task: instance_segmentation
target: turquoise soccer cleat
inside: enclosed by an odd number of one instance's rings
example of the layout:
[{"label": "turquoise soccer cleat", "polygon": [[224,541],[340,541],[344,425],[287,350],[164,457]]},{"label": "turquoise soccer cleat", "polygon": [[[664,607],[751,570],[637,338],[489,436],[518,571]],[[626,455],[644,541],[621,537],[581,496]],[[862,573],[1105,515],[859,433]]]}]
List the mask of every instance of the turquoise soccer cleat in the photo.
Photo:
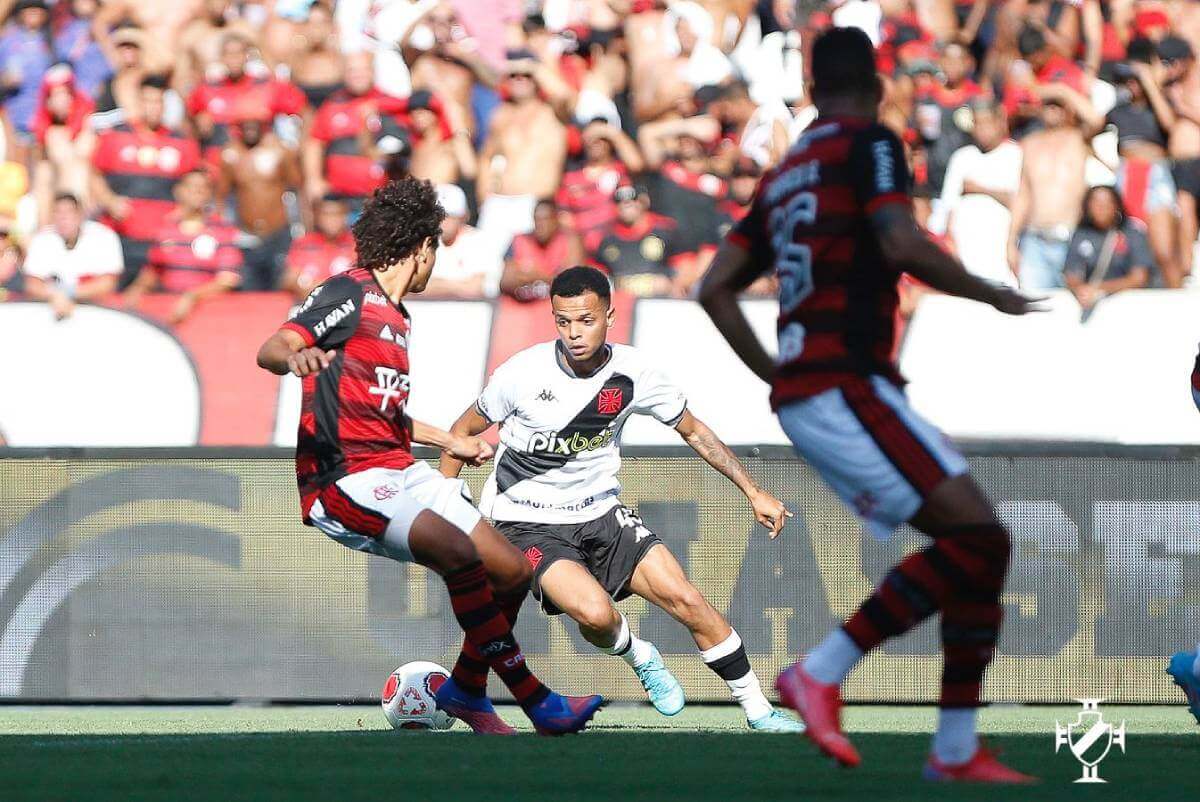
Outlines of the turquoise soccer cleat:
[{"label": "turquoise soccer cleat", "polygon": [[1194,674],[1192,669],[1196,656],[1196,652],[1177,652],[1171,659],[1166,671],[1172,676],[1174,683],[1182,689],[1187,699],[1189,711],[1200,725],[1200,681]]},{"label": "turquoise soccer cleat", "polygon": [[682,710],[685,704],[685,697],[681,685],[666,667],[658,649],[653,646],[653,653],[650,659],[634,669],[652,704],[659,713],[666,716],[674,716]]},{"label": "turquoise soccer cleat", "polygon": [[802,722],[778,710],[772,710],[769,714],[753,720],[748,720],[749,729],[759,732],[800,734],[805,732],[806,728]]}]

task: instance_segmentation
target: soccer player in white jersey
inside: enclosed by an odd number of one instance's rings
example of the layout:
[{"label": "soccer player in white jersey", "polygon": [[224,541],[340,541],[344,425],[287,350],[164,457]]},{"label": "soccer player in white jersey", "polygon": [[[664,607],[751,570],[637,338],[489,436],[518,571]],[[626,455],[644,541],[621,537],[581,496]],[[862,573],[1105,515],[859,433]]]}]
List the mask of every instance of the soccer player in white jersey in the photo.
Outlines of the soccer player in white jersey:
[{"label": "soccer player in white jersey", "polygon": [[[525,553],[533,569],[532,591],[548,614],[565,613],[577,622],[583,637],[606,653],[620,656],[632,667],[658,712],[673,716],[684,707],[684,693],[652,644],[637,637],[613,603],[633,593],[664,609],[690,631],[706,664],[726,682],[754,731],[801,732],[804,725],[772,707],[764,695],[738,635],[689,580],[668,548],[619,500],[620,436],[624,424],[631,414],[646,414],[673,428],[706,461],[736,484],[749,500],[756,518],[777,537],[789,513],[778,499],[759,488],[730,449],[687,409],[685,396],[632,347],[605,342],[614,318],[608,278],[593,267],[573,267],[558,275],[551,286],[551,302],[560,339],[526,348],[496,369],[476,403],[464,412],[450,431],[476,435],[499,423],[501,444],[481,498],[481,511],[493,518],[497,529]],[[457,477],[464,463],[445,452],[440,467],[448,477]]]}]

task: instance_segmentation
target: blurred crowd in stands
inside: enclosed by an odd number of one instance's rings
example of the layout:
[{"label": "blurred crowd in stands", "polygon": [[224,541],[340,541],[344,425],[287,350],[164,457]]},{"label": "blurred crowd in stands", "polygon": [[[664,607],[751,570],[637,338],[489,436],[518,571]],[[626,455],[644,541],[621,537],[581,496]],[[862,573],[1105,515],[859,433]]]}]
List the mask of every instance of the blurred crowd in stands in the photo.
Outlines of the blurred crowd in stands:
[{"label": "blurred crowd in stands", "polygon": [[[368,194],[391,176],[414,175],[435,182],[448,215],[430,296],[541,299],[557,270],[585,261],[607,269],[619,289],[641,296],[687,297],[731,223],[745,213],[759,178],[811,124],[816,113],[804,94],[804,47],[827,25],[862,27],[877,44],[886,95],[880,114],[909,147],[918,220],[974,273],[1034,290],[1068,287],[1086,309],[1123,288],[1184,286],[1192,271],[1200,187],[1200,1],[1180,0],[419,0],[0,0],[0,281],[8,296],[46,300],[64,318],[78,302],[118,293],[132,307],[143,292],[178,293],[174,318],[181,321],[208,296],[236,290],[284,290],[298,295],[355,261],[348,228]],[[771,294],[770,276],[749,291]]]}]

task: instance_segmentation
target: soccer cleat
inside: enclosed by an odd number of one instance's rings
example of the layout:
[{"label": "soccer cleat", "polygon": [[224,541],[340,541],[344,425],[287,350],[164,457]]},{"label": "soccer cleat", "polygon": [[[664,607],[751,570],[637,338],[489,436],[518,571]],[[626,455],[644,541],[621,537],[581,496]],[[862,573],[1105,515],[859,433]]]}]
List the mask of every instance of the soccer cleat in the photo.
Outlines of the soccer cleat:
[{"label": "soccer cleat", "polygon": [[804,723],[778,710],[773,710],[765,716],[752,720],[748,720],[748,724],[751,730],[772,733],[804,733],[806,729]]},{"label": "soccer cleat", "polygon": [[493,735],[516,735],[516,730],[502,720],[496,712],[490,699],[486,696],[474,696],[465,692],[455,684],[455,680],[451,678],[445,681],[438,690],[435,696],[437,707],[449,715],[466,723],[475,733]]},{"label": "soccer cleat", "polygon": [[860,764],[861,757],[853,745],[841,730],[840,719],[841,702],[838,685],[819,683],[806,673],[799,662],[781,672],[774,685],[785,705],[796,710],[806,725],[805,733],[823,753],[831,757],[844,767],[853,767]]},{"label": "soccer cleat", "polygon": [[526,711],[538,734],[550,736],[581,732],[603,704],[603,698],[598,695],[582,697],[565,696],[551,692],[546,698]]},{"label": "soccer cleat", "polygon": [[1002,764],[993,753],[981,745],[973,757],[965,763],[958,765],[945,765],[931,754],[922,771],[923,779],[936,782],[959,782],[997,784],[1033,784],[1038,782],[1037,778],[1017,771]]},{"label": "soccer cleat", "polygon": [[1193,667],[1196,656],[1196,652],[1179,652],[1173,655],[1166,670],[1168,674],[1172,676],[1174,683],[1182,689],[1186,697],[1189,710],[1198,723],[1200,723],[1200,681],[1193,672]]},{"label": "soccer cleat", "polygon": [[667,716],[674,716],[682,710],[685,704],[685,697],[681,685],[666,667],[659,651],[652,646],[652,654],[649,660],[633,668],[644,688],[651,703],[660,714]]}]

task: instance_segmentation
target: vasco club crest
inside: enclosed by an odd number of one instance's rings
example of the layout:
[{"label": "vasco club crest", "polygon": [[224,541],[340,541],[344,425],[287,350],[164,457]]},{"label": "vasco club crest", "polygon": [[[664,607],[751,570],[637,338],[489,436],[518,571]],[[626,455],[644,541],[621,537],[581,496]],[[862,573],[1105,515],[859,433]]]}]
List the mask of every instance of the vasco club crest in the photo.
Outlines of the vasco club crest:
[{"label": "vasco club crest", "polygon": [[1064,724],[1055,723],[1055,753],[1065,744],[1082,766],[1082,776],[1073,782],[1080,783],[1103,783],[1107,781],[1099,777],[1098,765],[1107,755],[1113,745],[1119,746],[1123,754],[1125,750],[1125,721],[1118,728],[1105,721],[1099,707],[1100,699],[1076,699],[1082,706],[1082,710],[1078,712],[1076,721]]}]

